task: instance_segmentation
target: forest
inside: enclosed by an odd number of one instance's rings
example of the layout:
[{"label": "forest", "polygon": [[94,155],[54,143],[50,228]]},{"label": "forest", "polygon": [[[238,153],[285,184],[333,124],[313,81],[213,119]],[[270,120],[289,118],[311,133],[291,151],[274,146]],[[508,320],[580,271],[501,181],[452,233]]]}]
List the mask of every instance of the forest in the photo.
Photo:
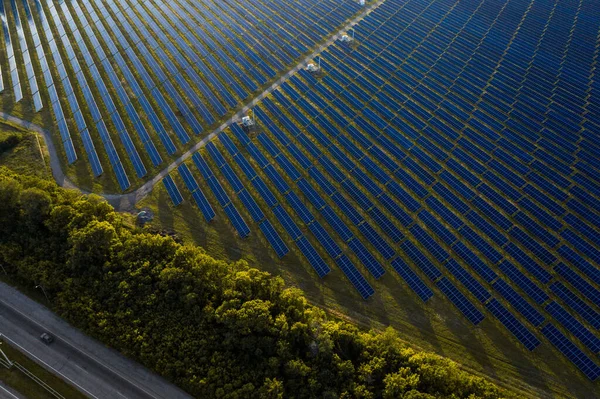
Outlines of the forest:
[{"label": "forest", "polygon": [[210,257],[210,249],[180,244],[173,237],[160,235],[134,226],[100,197],[58,187],[55,183],[35,177],[21,175],[0,167],[0,262],[14,281],[23,286],[42,285],[50,298],[53,310],[83,331],[158,373],[198,398],[497,398],[517,396],[486,379],[467,372],[456,363],[437,355],[412,349],[401,341],[401,333],[390,328],[383,331],[364,331],[346,321],[337,320],[318,307],[310,305],[300,290],[286,286],[281,278],[261,271],[244,261],[226,262]]}]

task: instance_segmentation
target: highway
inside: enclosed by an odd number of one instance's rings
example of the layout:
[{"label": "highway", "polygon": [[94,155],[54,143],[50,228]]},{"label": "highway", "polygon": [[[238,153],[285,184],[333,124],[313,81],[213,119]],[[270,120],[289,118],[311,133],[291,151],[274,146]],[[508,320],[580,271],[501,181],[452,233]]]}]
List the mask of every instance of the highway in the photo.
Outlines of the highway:
[{"label": "highway", "polygon": [[[50,371],[72,384],[89,397],[101,399],[109,398],[152,399],[169,398],[167,399],[191,398],[186,393],[147,369],[88,337],[61,319],[44,306],[32,300],[6,284],[0,282],[0,333],[4,339]],[[39,336],[44,330],[55,336],[55,341],[49,346],[40,341]],[[11,398],[9,394],[0,389],[0,399]]]},{"label": "highway", "polygon": [[21,395],[15,391],[11,388],[7,386],[0,380],[0,399],[26,399]]}]

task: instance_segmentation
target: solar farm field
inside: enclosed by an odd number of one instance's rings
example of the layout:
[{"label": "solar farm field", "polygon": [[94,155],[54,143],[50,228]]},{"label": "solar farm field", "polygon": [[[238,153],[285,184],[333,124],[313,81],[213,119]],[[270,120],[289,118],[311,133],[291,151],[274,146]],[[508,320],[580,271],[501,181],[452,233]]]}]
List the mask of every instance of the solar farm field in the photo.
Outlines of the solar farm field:
[{"label": "solar farm field", "polygon": [[169,215],[160,222],[190,235],[207,248],[221,248],[224,256],[250,259],[285,276],[313,295],[313,299],[373,325],[395,325],[444,353],[453,354],[468,365],[503,378],[511,374],[541,389],[587,398],[597,389],[600,316],[600,196],[598,147],[600,87],[595,74],[600,20],[592,2],[516,1],[432,2],[387,0],[355,25],[355,40],[349,44],[339,40],[322,52],[320,74],[301,70],[254,107],[257,127],[249,131],[234,123],[170,175],[145,204]]},{"label": "solar farm field", "polygon": [[[149,196],[135,205],[155,212],[154,228],[172,230],[225,259],[241,259],[280,275],[334,313],[372,327],[395,326],[412,344],[444,354],[477,371],[519,388],[531,396],[597,397],[600,370],[600,81],[600,13],[595,0],[387,0],[366,3],[372,9],[363,17],[353,20],[364,9],[353,1],[194,1],[11,1],[4,9],[5,54],[2,64],[5,93],[53,112],[65,162],[77,183],[100,189],[130,190],[151,178],[161,177]],[[258,101],[254,99],[349,21],[356,22],[345,38],[324,46],[311,70],[302,67]],[[254,125],[246,126],[230,117],[251,102]],[[35,48],[37,60],[16,44],[19,12],[31,54]],[[217,136],[188,157],[185,151],[217,128]],[[36,98],[33,80],[19,69],[20,56],[41,88]]]},{"label": "solar farm field", "polygon": [[165,167],[171,159],[219,125],[287,70],[301,57],[361,8],[353,1],[307,1],[287,2],[285,9],[279,2],[237,1],[218,2],[204,1],[79,1],[11,0],[3,2],[0,11],[4,39],[1,54],[2,80],[0,84],[6,113],[18,104],[29,121],[38,113],[43,125],[56,131],[56,141],[68,176],[77,186],[104,192],[122,192],[139,185]]}]

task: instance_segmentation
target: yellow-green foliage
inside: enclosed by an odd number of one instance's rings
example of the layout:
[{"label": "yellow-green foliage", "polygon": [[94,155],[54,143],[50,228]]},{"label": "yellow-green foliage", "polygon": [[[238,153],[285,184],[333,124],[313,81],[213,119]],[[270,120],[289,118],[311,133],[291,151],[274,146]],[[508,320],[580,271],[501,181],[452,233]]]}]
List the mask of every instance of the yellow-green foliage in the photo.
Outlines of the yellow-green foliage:
[{"label": "yellow-green foliage", "polygon": [[90,334],[158,372],[198,397],[225,398],[340,397],[383,398],[499,398],[510,394],[485,380],[461,370],[457,364],[433,354],[416,352],[402,344],[396,332],[390,329],[382,333],[362,331],[349,323],[329,320],[323,311],[308,304],[300,290],[286,288],[282,280],[251,267],[244,261],[233,263],[215,260],[200,248],[180,245],[171,238],[129,229],[123,224],[121,216],[97,196],[83,196],[32,177],[20,177],[0,168],[0,260],[9,272],[26,284],[42,283],[51,297],[58,313]]}]

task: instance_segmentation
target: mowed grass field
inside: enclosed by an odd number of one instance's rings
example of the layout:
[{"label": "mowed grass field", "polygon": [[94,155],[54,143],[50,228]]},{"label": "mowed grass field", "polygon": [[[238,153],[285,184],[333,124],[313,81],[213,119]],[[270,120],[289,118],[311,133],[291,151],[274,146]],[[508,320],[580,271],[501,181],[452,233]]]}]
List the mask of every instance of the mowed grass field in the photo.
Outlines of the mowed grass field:
[{"label": "mowed grass field", "polygon": [[175,209],[163,185],[159,183],[150,195],[138,204],[138,209],[149,209],[156,215],[148,227],[174,233],[185,242],[203,247],[210,255],[220,259],[242,260],[259,269],[283,277],[287,284],[302,289],[311,302],[323,308],[334,317],[345,318],[357,323],[364,328],[383,329],[390,326],[398,330],[409,345],[434,352],[452,359],[473,371],[485,375],[522,392],[525,397],[562,397],[591,398],[597,395],[597,387],[582,374],[562,355],[550,345],[541,345],[533,352],[528,351],[494,318],[488,317],[477,327],[472,326],[462,314],[442,295],[435,295],[427,304],[423,303],[396,273],[388,268],[386,274],[379,280],[369,279],[376,291],[375,295],[365,302],[338,268],[333,268],[332,272],[320,281],[311,267],[301,257],[292,243],[286,243],[292,252],[279,260],[259,231],[242,240],[236,234],[222,211],[215,209],[217,216],[211,223],[206,223],[200,212],[191,199],[184,194],[185,201]]}]

